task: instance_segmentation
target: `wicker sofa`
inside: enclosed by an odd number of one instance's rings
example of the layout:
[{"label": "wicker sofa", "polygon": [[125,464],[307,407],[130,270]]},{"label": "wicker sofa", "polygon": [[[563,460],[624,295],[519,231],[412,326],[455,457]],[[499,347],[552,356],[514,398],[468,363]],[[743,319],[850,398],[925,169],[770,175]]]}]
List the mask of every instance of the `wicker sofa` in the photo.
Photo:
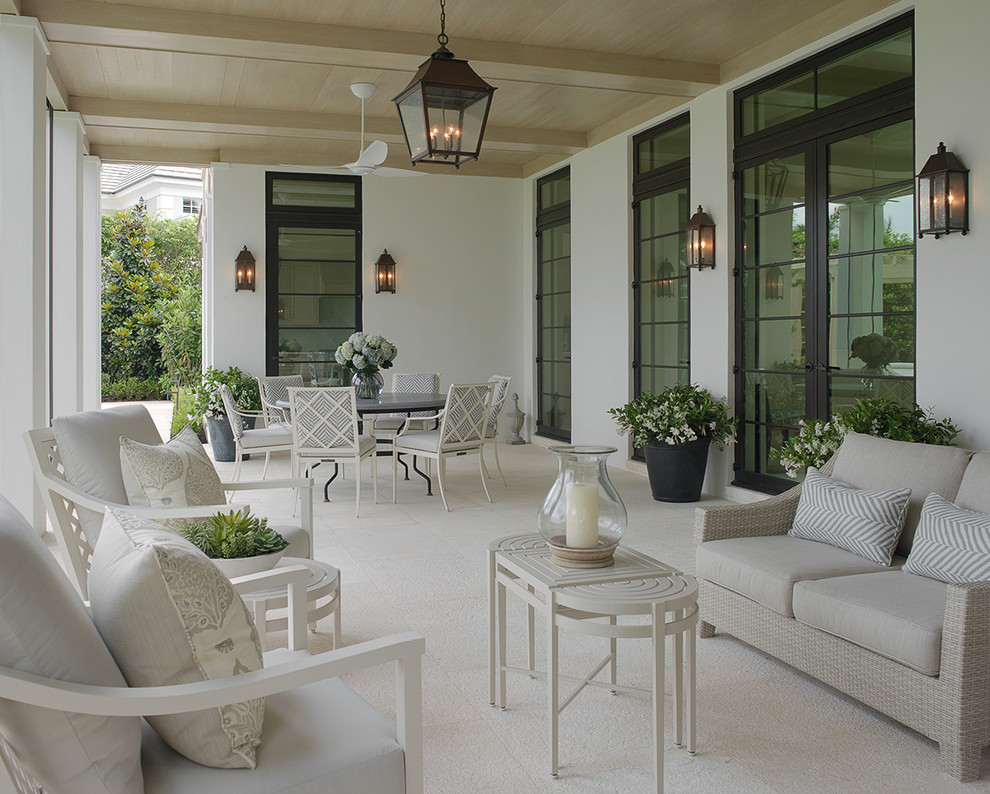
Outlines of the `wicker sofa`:
[{"label": "wicker sofa", "polygon": [[925,497],[933,491],[969,510],[990,514],[990,452],[905,443],[851,433],[822,472],[857,488],[912,488],[905,526],[891,568],[883,568],[851,552],[787,535],[798,505],[800,486],[767,500],[743,505],[719,505],[696,510],[695,565],[699,582],[700,638],[712,637],[716,630],[736,637],[823,681],[938,742],[943,772],[962,781],[979,777],[982,748],[990,742],[990,582],[949,585],[899,570],[910,550]]}]

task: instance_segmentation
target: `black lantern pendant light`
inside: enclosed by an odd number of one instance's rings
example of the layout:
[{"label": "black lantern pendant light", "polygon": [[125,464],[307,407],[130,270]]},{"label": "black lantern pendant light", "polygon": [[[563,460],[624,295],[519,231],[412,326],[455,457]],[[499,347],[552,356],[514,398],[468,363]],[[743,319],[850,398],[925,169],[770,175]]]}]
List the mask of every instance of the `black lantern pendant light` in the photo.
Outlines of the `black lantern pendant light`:
[{"label": "black lantern pendant light", "polygon": [[697,211],[689,220],[685,228],[687,248],[687,267],[700,269],[715,267],[715,225],[713,219],[699,205]]},{"label": "black lantern pendant light", "polygon": [[933,234],[936,239],[941,235],[959,231],[965,236],[969,228],[968,205],[968,171],[953,153],[946,151],[944,143],[940,142],[936,153],[930,157],[918,175],[918,235]]},{"label": "black lantern pendant light", "polygon": [[242,251],[237,256],[235,260],[235,292],[244,290],[255,291],[256,260],[245,244]]},{"label": "black lantern pendant light", "polygon": [[421,66],[411,82],[393,101],[397,107],[412,164],[423,162],[451,164],[457,167],[479,156],[493,94],[496,89],[477,75],[465,60],[456,59],[446,46],[448,39],[445,33],[445,0],[440,0],[440,14],[441,31],[438,37],[439,47]]},{"label": "black lantern pendant light", "polygon": [[382,255],[380,255],[375,264],[376,278],[376,293],[396,293],[395,273],[396,263],[393,257],[392,257],[385,248]]}]

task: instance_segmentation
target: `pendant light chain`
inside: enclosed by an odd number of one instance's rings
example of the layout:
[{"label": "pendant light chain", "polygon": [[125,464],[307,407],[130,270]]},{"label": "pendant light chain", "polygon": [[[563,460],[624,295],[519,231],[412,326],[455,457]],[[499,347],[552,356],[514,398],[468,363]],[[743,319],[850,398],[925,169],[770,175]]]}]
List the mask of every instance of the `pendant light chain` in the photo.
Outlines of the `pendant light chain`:
[{"label": "pendant light chain", "polygon": [[449,40],[445,32],[445,0],[440,0],[440,5],[441,13],[440,15],[441,31],[438,37],[438,41],[441,47],[445,49]]}]

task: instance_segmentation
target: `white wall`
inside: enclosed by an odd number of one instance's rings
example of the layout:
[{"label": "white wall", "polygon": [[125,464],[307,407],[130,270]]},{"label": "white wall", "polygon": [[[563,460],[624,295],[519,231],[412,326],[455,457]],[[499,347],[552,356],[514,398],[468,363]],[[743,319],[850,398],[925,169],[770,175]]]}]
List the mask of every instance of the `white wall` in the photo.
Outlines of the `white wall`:
[{"label": "white wall", "polygon": [[950,416],[963,431],[957,443],[977,449],[990,449],[990,347],[987,343],[987,297],[990,291],[990,149],[987,145],[987,131],[990,127],[990,95],[982,81],[990,74],[990,4],[984,0],[954,0],[949,4],[923,0],[917,4],[915,25],[916,137],[916,166],[919,171],[941,140],[971,171],[970,215],[972,231],[965,236],[954,234],[937,239],[927,236],[917,242],[917,401],[922,407],[934,406],[937,414]]},{"label": "white wall", "polygon": [[[400,349],[392,372],[443,371],[442,383],[482,381],[494,374],[510,375],[517,385],[524,376],[523,331],[525,305],[520,302],[524,272],[519,232],[523,180],[428,175],[417,178],[365,177],[363,184],[363,219],[364,329],[383,334]],[[253,374],[265,373],[265,167],[215,164],[208,193],[208,244],[213,264],[208,268],[207,311],[213,311],[213,330],[208,335],[206,363],[222,368],[235,365]],[[257,258],[257,292],[234,292],[233,261],[244,244]],[[374,263],[385,247],[396,260],[396,294],[374,293]]]}]

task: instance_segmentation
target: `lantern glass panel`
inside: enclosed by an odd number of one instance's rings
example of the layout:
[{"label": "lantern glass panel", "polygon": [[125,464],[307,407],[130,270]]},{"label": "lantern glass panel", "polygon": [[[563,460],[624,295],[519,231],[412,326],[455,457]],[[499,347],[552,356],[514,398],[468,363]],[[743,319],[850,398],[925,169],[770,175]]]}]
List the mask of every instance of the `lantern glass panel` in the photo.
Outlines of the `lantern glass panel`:
[{"label": "lantern glass panel", "polygon": [[918,205],[919,209],[918,232],[926,232],[932,229],[932,209],[931,180],[927,177],[923,177],[918,179]]},{"label": "lantern glass panel", "polygon": [[951,229],[967,229],[966,202],[966,188],[967,174],[958,172],[949,172],[949,221]]},{"label": "lantern glass panel", "polygon": [[412,92],[398,103],[400,116],[411,158],[413,160],[426,154],[428,149],[428,143],[426,127],[426,118],[424,113],[422,95],[420,91],[416,90]]},{"label": "lantern glass panel", "polygon": [[932,175],[932,215],[933,227],[936,229],[943,229],[947,228],[947,213],[946,209],[947,187],[946,174],[943,172],[939,172]]},{"label": "lantern glass panel", "polygon": [[478,152],[489,94],[484,91],[468,90],[446,86],[427,85],[425,89],[429,126],[432,148],[436,155],[455,155],[461,152],[473,154]]}]

